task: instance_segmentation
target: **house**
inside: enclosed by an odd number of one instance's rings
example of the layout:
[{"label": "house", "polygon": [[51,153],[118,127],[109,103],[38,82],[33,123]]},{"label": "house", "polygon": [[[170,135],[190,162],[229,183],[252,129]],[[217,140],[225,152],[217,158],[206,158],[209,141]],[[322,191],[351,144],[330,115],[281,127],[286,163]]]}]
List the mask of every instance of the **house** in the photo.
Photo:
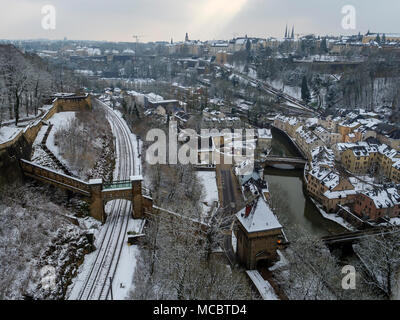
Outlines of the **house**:
[{"label": "house", "polygon": [[391,188],[386,188],[365,192],[361,192],[357,197],[355,201],[354,208],[353,212],[359,216],[359,217],[375,221],[381,218],[389,218],[398,217],[400,213],[400,196],[399,187],[393,187]]},{"label": "house", "polygon": [[392,165],[392,169],[390,179],[394,182],[398,184],[400,184],[400,160],[399,160]]},{"label": "house", "polygon": [[240,263],[244,265],[248,270],[252,270],[256,269],[258,263],[266,261],[270,263],[276,260],[278,256],[277,251],[281,245],[287,242],[283,232],[283,228],[265,200],[260,196],[236,214],[237,230],[237,257]]},{"label": "house", "polygon": [[352,145],[346,150],[342,153],[341,158],[341,162],[344,167],[349,171],[356,174],[365,174],[369,172],[373,167],[376,161],[378,151],[376,147],[372,146],[358,145]]},{"label": "house", "polygon": [[316,136],[314,132],[304,126],[300,126],[296,131],[295,138],[296,143],[305,155],[310,162],[312,158],[312,152],[316,147],[323,146],[324,142]]},{"label": "house", "polygon": [[[352,139],[354,139],[353,137],[349,137],[350,134],[354,134],[354,132],[357,128],[361,126],[362,125],[358,122],[357,122],[350,119],[343,122],[338,125],[338,131],[342,138],[342,141],[340,142],[353,142]],[[348,141],[345,140],[347,139]]]},{"label": "house", "polygon": [[353,202],[356,194],[355,188],[347,178],[343,178],[335,169],[321,167],[317,166],[312,168],[309,172],[307,178],[307,190],[317,201],[323,205],[324,209],[328,212],[333,212],[337,211],[339,205],[345,205]]},{"label": "house", "polygon": [[271,148],[272,142],[272,134],[270,129],[266,129],[265,128],[261,129],[258,129],[257,132],[257,149],[261,151],[268,150],[272,149]]}]

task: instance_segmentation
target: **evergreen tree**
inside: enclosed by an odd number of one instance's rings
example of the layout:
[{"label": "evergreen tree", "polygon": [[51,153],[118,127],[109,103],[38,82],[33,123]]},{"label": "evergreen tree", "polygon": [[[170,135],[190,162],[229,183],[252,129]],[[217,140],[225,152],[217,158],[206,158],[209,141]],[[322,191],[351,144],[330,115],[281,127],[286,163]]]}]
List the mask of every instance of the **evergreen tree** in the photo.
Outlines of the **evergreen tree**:
[{"label": "evergreen tree", "polygon": [[246,51],[249,52],[251,51],[251,43],[249,39],[248,39],[246,43]]},{"label": "evergreen tree", "polygon": [[311,99],[311,95],[308,87],[307,80],[306,76],[303,76],[301,91],[301,94],[302,100],[306,102],[307,103],[309,103]]},{"label": "evergreen tree", "polygon": [[381,40],[384,45],[386,42],[386,36],[384,33],[382,36],[382,40]]},{"label": "evergreen tree", "polygon": [[321,42],[320,49],[321,53],[327,53],[328,51],[327,42],[326,38],[323,38]]},{"label": "evergreen tree", "polygon": [[378,33],[375,40],[379,45],[381,43],[381,39],[379,33]]}]

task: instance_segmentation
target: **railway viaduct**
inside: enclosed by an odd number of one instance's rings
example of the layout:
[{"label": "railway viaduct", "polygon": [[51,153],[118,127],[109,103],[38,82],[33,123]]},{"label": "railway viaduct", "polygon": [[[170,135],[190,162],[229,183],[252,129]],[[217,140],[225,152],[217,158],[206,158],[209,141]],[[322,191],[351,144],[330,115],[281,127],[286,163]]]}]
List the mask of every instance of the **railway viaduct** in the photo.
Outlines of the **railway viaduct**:
[{"label": "railway viaduct", "polygon": [[348,243],[351,244],[360,240],[361,239],[373,236],[389,234],[400,231],[398,228],[396,232],[393,228],[387,227],[376,227],[359,231],[349,232],[341,234],[330,236],[326,236],[321,239],[326,245],[336,245]]},{"label": "railway viaduct", "polygon": [[20,160],[20,164],[23,174],[28,177],[53,185],[62,189],[67,190],[79,195],[90,204],[90,213],[92,217],[104,223],[106,218],[104,207],[106,203],[112,200],[122,199],[127,200],[132,202],[132,217],[135,219],[140,219],[144,217],[145,213],[152,210],[152,200],[149,196],[144,196],[142,190],[142,176],[131,176],[130,180],[122,181],[116,181],[109,183],[105,183],[100,179],[94,179],[87,182],[38,165],[26,160]]}]

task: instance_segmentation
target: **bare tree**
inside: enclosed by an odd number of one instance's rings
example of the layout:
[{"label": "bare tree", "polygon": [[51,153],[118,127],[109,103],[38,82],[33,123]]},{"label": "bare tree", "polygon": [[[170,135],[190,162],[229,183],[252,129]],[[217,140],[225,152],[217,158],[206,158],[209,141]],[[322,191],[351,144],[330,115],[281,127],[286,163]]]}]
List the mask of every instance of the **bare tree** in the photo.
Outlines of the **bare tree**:
[{"label": "bare tree", "polygon": [[354,245],[354,249],[361,261],[364,269],[367,276],[365,280],[370,284],[381,290],[390,300],[394,295],[394,290],[398,281],[400,262],[400,230],[393,229],[391,233],[365,238],[359,244]]}]

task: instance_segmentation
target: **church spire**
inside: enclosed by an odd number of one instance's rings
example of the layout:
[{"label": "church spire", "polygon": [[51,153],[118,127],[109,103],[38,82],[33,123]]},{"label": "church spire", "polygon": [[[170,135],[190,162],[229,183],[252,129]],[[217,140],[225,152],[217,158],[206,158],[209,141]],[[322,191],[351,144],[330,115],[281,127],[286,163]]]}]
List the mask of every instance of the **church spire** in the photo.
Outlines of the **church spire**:
[{"label": "church spire", "polygon": [[188,33],[186,33],[185,40],[185,42],[188,42],[189,40]]},{"label": "church spire", "polygon": [[294,39],[294,24],[292,28],[291,39]]}]

